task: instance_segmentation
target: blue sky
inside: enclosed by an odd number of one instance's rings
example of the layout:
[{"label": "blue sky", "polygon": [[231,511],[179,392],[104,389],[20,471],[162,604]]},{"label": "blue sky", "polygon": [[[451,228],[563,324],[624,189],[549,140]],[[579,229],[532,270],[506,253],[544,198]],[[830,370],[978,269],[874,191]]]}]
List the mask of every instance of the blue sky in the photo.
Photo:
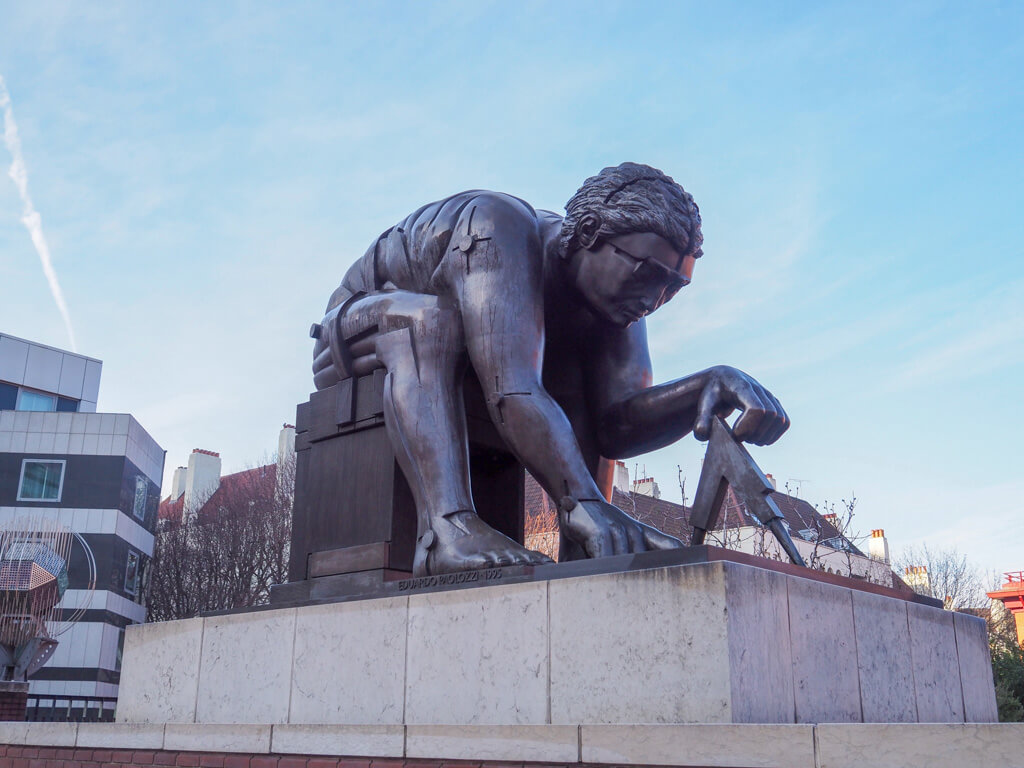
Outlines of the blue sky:
[{"label": "blue sky", "polygon": [[[649,320],[656,379],[669,380],[720,362],[743,368],[774,390],[795,424],[777,445],[752,451],[763,468],[816,504],[856,496],[859,528],[885,528],[895,551],[918,542],[961,549],[987,571],[1024,568],[1024,474],[1016,429],[1024,420],[1024,217],[1021,212],[1024,164],[1024,7],[1019,2],[792,4],[596,2],[233,3],[20,3],[1,0],[0,71],[10,94],[32,195],[66,300],[80,352],[104,360],[100,410],[133,412],[168,452],[167,476],[195,446],[220,451],[230,471],[275,448],[277,431],[311,390],[309,330],[346,268],[380,232],[419,205],[466,188],[497,188],[558,211],[585,177],[629,159],[661,167],[686,187],[701,205],[706,243],[691,286]],[[63,348],[71,343],[26,230],[17,186],[0,177],[0,330]],[[677,464],[694,491],[703,447],[692,439],[628,463],[655,476],[666,495],[678,499]],[[0,145],[0,166],[12,161]]]}]

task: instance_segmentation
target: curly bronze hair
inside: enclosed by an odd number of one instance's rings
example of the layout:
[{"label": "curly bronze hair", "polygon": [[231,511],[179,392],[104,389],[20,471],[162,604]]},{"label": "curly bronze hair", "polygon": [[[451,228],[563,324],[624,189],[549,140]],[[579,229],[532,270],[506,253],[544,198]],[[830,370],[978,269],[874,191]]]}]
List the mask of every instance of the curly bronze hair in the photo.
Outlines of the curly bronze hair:
[{"label": "curly bronze hair", "polygon": [[598,175],[588,178],[568,202],[561,234],[562,253],[568,255],[579,247],[577,227],[585,214],[593,214],[601,220],[598,236],[605,238],[640,232],[652,232],[668,240],[681,256],[697,255],[703,242],[699,209],[691,195],[666,174],[650,166],[628,162],[615,167],[604,168]]}]

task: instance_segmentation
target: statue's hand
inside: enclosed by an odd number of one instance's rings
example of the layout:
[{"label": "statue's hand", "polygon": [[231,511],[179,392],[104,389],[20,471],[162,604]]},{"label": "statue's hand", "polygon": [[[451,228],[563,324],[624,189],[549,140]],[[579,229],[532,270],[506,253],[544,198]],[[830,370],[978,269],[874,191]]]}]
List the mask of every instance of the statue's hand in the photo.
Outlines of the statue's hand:
[{"label": "statue's hand", "polygon": [[789,418],[779,402],[770,392],[754,379],[740,370],[727,366],[716,366],[708,371],[708,381],[701,392],[693,434],[700,440],[707,440],[710,435],[712,420],[715,416],[726,417],[736,408],[742,411],[733,428],[733,434],[739,440],[759,445],[767,445],[775,442],[790,426]]},{"label": "statue's hand", "polygon": [[602,500],[577,500],[567,497],[561,501],[559,515],[561,533],[580,546],[590,558],[660,549],[668,549],[682,547],[680,541],[634,519],[617,507]]}]

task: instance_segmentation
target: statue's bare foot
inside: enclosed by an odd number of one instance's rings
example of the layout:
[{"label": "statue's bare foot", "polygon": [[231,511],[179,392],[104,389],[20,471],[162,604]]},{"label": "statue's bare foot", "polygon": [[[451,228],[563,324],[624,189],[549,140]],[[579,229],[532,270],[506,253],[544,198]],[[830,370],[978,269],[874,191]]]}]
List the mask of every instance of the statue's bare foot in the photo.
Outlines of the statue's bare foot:
[{"label": "statue's bare foot", "polygon": [[566,496],[560,505],[559,520],[561,532],[573,546],[568,548],[569,557],[584,555],[592,558],[662,549],[682,548],[682,542],[634,519],[618,508],[602,500],[576,500]]},{"label": "statue's bare foot", "polygon": [[553,562],[550,558],[540,553],[529,550],[490,527],[472,511],[459,511],[431,521],[431,529],[418,539],[414,565],[414,576],[421,576],[475,570],[513,565],[536,565]]}]

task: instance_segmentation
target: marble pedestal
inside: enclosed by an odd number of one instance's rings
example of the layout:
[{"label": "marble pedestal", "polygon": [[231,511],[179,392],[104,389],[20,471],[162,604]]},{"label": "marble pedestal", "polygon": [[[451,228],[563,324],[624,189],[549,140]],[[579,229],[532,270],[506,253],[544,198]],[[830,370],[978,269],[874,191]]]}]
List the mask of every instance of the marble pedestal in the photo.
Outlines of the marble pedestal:
[{"label": "marble pedestal", "polygon": [[117,716],[120,722],[393,725],[531,725],[737,723],[941,723],[994,722],[997,718],[985,627],[981,619],[891,597],[734,562],[720,561],[509,584],[480,579],[484,586],[270,610],[128,627]]}]

